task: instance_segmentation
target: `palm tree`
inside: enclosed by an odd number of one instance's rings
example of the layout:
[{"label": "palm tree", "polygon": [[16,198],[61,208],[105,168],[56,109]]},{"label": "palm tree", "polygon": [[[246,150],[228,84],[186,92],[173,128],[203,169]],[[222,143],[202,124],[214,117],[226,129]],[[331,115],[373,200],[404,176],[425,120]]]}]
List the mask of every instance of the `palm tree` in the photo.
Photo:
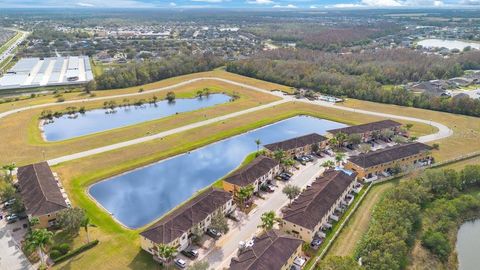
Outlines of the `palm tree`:
[{"label": "palm tree", "polygon": [[325,161],[322,165],[322,167],[327,168],[325,169],[331,168],[335,166],[335,164],[332,160],[329,160]]},{"label": "palm tree", "polygon": [[287,196],[291,203],[294,198],[298,196],[301,192],[301,190],[298,186],[287,184],[282,190],[283,193]]},{"label": "palm tree", "polygon": [[262,214],[261,218],[262,224],[257,227],[263,228],[266,231],[271,230],[274,226],[276,223],[280,222],[280,220],[276,215],[274,211],[270,211]]},{"label": "palm tree", "polygon": [[369,144],[360,144],[358,147],[359,152],[363,154],[364,154],[368,153],[371,149],[371,145]]},{"label": "palm tree", "polygon": [[411,123],[409,123],[405,125],[405,128],[408,130],[406,131],[410,131],[413,126],[413,124]]},{"label": "palm tree", "polygon": [[83,227],[86,233],[87,243],[91,242],[89,240],[89,233],[88,228],[91,227],[96,227],[95,225],[90,222],[90,218],[87,216],[85,216],[85,217],[81,223],[81,227]]},{"label": "palm tree", "polygon": [[336,137],[333,137],[329,139],[329,144],[335,147],[338,145],[338,142]]},{"label": "palm tree", "polygon": [[338,147],[342,147],[347,140],[348,138],[347,134],[343,133],[344,132],[340,132],[336,134],[335,137],[337,141]]},{"label": "palm tree", "polygon": [[341,152],[336,152],[335,159],[338,165],[340,165],[342,161],[343,161],[346,156],[345,153]]},{"label": "palm tree", "polygon": [[41,260],[41,264],[43,265],[45,264],[44,257],[44,253],[46,249],[46,248],[51,242],[51,240],[53,236],[53,232],[51,232],[46,229],[38,229],[32,231],[27,235],[26,244],[27,249],[32,250],[37,249],[39,255]]},{"label": "palm tree", "polygon": [[164,259],[165,260],[167,269],[169,268],[169,264],[170,262],[174,257],[177,252],[177,248],[169,245],[164,244],[160,244],[159,246],[158,244],[158,256]]},{"label": "palm tree", "polygon": [[255,187],[251,184],[248,185],[244,187],[241,187],[237,193],[237,197],[239,198],[241,207],[242,208],[244,207],[244,203],[246,199],[250,198],[252,196],[255,189]]},{"label": "palm tree", "polygon": [[259,150],[261,144],[261,140],[260,139],[256,139],[255,142],[257,146],[257,152],[258,154]]},{"label": "palm tree", "polygon": [[294,165],[295,164],[295,160],[291,158],[286,158],[281,161],[282,166],[284,166],[285,170],[289,171],[290,167]]},{"label": "palm tree", "polygon": [[9,164],[2,166],[2,169],[7,171],[9,172],[9,176],[11,177],[13,172],[14,171],[16,167],[15,163],[10,163],[12,164]]},{"label": "palm tree", "polygon": [[198,90],[197,93],[197,97],[201,99],[202,99],[203,95],[203,91],[202,90]]},{"label": "palm tree", "polygon": [[285,151],[281,149],[279,149],[274,152],[274,158],[277,162],[281,163],[282,161],[285,157]]}]

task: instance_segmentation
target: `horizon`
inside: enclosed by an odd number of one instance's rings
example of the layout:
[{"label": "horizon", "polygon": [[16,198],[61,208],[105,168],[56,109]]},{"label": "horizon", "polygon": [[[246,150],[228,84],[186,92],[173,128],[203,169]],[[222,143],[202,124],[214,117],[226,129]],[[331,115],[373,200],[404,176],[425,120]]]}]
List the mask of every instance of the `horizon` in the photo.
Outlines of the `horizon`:
[{"label": "horizon", "polygon": [[430,9],[480,9],[480,0],[169,0],[165,1],[153,0],[114,0],[110,1],[90,0],[69,0],[65,1],[57,0],[0,0],[0,4],[3,10],[20,9],[53,9],[57,8],[68,9],[163,9],[167,10],[204,9],[258,10],[269,10],[273,11],[280,10],[358,10],[383,9],[401,10]]}]

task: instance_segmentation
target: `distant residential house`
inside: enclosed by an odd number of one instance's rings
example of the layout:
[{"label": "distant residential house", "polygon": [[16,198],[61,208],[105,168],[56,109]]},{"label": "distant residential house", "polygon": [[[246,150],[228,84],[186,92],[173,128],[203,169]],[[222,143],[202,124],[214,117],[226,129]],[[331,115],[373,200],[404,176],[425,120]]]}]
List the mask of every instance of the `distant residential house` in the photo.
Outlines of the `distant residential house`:
[{"label": "distant residential house", "polygon": [[29,219],[34,218],[38,218],[39,222],[38,227],[47,228],[55,225],[57,213],[69,207],[66,202],[66,198],[64,197],[56,180],[47,162],[43,162],[20,167],[18,169],[17,177],[22,199]]},{"label": "distant residential house", "polygon": [[343,133],[347,135],[351,135],[356,134],[361,136],[362,142],[367,142],[373,139],[373,134],[376,132],[381,133],[387,130],[391,130],[394,134],[398,134],[402,133],[401,127],[402,125],[401,123],[391,120],[384,120],[380,121],[374,122],[353,126],[352,126],[330,130],[327,131],[332,137],[339,133]]},{"label": "distant residential house", "polygon": [[254,245],[240,252],[237,257],[232,259],[229,268],[231,270],[267,270],[271,269],[278,270],[288,270],[294,263],[295,258],[301,254],[302,245],[303,241],[293,237],[278,230],[270,230],[255,238]]},{"label": "distant residential house", "polygon": [[287,156],[294,157],[312,153],[312,147],[316,144],[320,150],[325,149],[327,144],[328,140],[327,138],[316,133],[305,135],[287,140],[265,145],[264,147],[267,155],[272,156],[275,151],[280,150],[284,151]]},{"label": "distant residential house", "polygon": [[240,168],[236,170],[227,176],[222,182],[224,190],[229,192],[235,195],[238,191],[241,188],[251,184],[255,187],[255,191],[258,191],[262,185],[266,184],[268,180],[273,180],[276,175],[280,172],[280,166],[278,162],[273,159],[269,157],[263,156],[259,156],[247,165]]},{"label": "distant residential house", "polygon": [[430,152],[431,147],[422,143],[416,142],[397,145],[390,147],[351,157],[347,160],[346,169],[351,170],[357,173],[359,178],[364,178],[369,179],[386,174],[388,175],[396,166],[400,166],[400,168],[405,168],[409,166],[418,166],[430,164],[432,160]]},{"label": "distant residential house", "polygon": [[441,82],[437,80],[433,80],[435,81],[420,82],[422,83],[415,84],[409,88],[413,91],[427,94],[433,96],[448,96],[447,87],[448,89],[448,84],[444,82]]},{"label": "distant residential house", "polygon": [[158,244],[164,244],[176,247],[178,251],[184,250],[190,244],[192,233],[195,228],[199,228],[204,231],[210,226],[211,220],[213,215],[220,213],[225,215],[234,210],[233,200],[231,194],[222,190],[213,188],[209,188],[189,201],[182,205],[177,209],[163,217],[144,231],[140,233],[140,241],[142,249],[153,255],[153,258],[158,261],[162,261],[158,254]]},{"label": "distant residential house", "polygon": [[326,225],[334,212],[345,201],[346,196],[352,191],[356,182],[356,173],[348,174],[341,170],[330,170],[325,172],[322,176],[318,178],[289,205],[282,209],[282,220],[281,224],[282,230],[306,242],[312,241],[315,235],[319,233],[322,227]]},{"label": "distant residential house", "polygon": [[454,78],[447,80],[452,83],[456,86],[461,87],[465,87],[470,85],[474,83],[474,79],[469,78],[465,77],[458,77]]}]

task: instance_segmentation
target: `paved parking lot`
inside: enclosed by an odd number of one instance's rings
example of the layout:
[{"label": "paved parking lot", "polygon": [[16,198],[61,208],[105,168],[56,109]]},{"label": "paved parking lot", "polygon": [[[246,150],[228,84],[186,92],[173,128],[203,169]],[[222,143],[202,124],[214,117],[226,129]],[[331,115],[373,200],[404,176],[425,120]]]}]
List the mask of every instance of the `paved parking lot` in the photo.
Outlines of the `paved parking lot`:
[{"label": "paved parking lot", "polygon": [[27,270],[34,269],[19,247],[19,243],[26,231],[27,230],[23,228],[23,224],[27,221],[25,220],[16,222],[12,224],[6,224],[4,217],[0,222],[0,269],[4,270]]}]

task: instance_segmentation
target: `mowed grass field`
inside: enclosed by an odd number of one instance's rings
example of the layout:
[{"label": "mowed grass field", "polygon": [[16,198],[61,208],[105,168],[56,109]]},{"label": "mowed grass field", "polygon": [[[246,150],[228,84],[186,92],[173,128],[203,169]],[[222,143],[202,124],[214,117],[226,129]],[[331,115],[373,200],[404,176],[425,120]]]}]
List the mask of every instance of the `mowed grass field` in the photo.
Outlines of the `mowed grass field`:
[{"label": "mowed grass field", "polygon": [[[18,164],[25,164],[40,160],[44,152],[47,159],[112,144],[118,142],[124,141],[146,136],[196,122],[239,111],[271,102],[280,99],[272,95],[245,89],[241,87],[218,81],[206,80],[192,83],[173,90],[178,98],[194,98],[197,91],[207,87],[213,93],[225,93],[232,96],[234,92],[240,96],[238,100],[189,112],[186,112],[133,125],[57,142],[47,142],[42,138],[39,126],[39,116],[45,108],[28,110],[0,119],[0,124],[7,132],[0,133],[0,140],[10,142],[0,146],[0,152],[6,154],[0,156],[0,163],[14,162]],[[47,108],[52,111],[63,110],[70,106],[83,106],[87,109],[102,108],[104,100],[71,104],[60,104]],[[133,99],[132,96],[128,98],[131,103],[135,100],[144,99],[148,100],[152,98],[153,93],[147,93]],[[167,92],[163,91],[154,94],[160,99],[164,99]],[[124,98],[115,98],[116,104],[122,104]]]}]

